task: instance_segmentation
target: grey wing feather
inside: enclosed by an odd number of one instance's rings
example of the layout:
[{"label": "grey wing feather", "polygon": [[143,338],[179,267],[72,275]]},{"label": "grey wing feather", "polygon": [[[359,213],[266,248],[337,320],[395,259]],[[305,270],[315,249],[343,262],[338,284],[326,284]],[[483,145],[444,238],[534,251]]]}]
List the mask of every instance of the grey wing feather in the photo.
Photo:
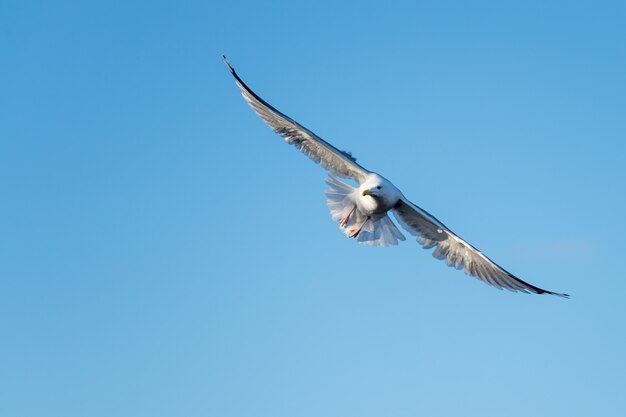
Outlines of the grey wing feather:
[{"label": "grey wing feather", "polygon": [[549,294],[564,297],[569,297],[569,295],[556,293],[539,288],[516,277],[489,259],[484,254],[456,235],[434,217],[406,199],[402,199],[394,210],[394,214],[403,227],[417,238],[417,242],[426,249],[434,248],[433,257],[445,261],[447,265],[459,269],[463,269],[466,274],[477,278],[499,289],[505,289],[516,292],[543,294]]},{"label": "grey wing feather", "polygon": [[277,110],[252,91],[241,79],[224,57],[224,62],[233,76],[245,99],[251,107],[273,130],[284,138],[286,142],[293,145],[312,160],[336,175],[345,178],[350,178],[362,183],[368,171],[356,163],[356,159],[349,153],[337,149],[292,119]]}]

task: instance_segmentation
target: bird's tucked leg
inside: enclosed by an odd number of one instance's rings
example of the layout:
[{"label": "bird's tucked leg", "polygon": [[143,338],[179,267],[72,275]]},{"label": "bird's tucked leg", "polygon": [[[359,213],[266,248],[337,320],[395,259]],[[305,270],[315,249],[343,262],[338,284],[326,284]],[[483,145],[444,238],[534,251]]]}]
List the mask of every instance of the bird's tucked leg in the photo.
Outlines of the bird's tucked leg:
[{"label": "bird's tucked leg", "polygon": [[340,220],[340,227],[345,227],[348,222],[349,222],[350,218],[353,214],[356,209],[356,204],[349,213]]},{"label": "bird's tucked leg", "polygon": [[358,237],[359,234],[363,228],[366,223],[370,220],[370,216],[367,216],[365,219],[357,229],[352,229],[350,232],[349,236],[350,238],[354,238]]}]

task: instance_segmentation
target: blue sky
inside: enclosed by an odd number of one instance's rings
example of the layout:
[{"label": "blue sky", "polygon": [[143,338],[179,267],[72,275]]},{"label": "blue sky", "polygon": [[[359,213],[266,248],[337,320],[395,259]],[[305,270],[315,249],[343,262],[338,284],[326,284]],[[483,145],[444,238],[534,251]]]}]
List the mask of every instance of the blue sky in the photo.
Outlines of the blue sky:
[{"label": "blue sky", "polygon": [[[0,6],[0,312],[0,414],[8,416],[438,416],[621,416],[626,406],[624,397],[626,308],[623,264],[626,198],[626,87],[625,8],[623,2],[303,2],[45,2],[1,1]],[[247,107],[220,59],[225,53],[244,80],[266,100],[340,148],[350,150],[364,166],[389,178],[411,199],[514,274],[545,289],[572,294],[571,299],[500,292],[443,265],[410,240],[396,248],[363,248],[341,234],[324,204],[325,172],[283,142]]]}]

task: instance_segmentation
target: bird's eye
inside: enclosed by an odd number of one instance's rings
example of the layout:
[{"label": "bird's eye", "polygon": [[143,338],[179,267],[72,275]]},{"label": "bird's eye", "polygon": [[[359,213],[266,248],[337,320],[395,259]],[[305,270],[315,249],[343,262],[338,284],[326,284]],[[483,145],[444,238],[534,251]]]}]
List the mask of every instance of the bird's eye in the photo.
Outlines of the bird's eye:
[{"label": "bird's eye", "polygon": [[381,186],[378,186],[375,188],[380,189],[381,189]]}]

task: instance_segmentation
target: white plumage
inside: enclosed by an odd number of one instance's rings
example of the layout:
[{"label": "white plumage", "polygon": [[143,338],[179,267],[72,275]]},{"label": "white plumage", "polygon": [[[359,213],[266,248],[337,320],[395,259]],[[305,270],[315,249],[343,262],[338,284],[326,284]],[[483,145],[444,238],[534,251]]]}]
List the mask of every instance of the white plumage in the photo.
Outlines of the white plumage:
[{"label": "white plumage", "polygon": [[[555,295],[565,297],[570,296],[541,289],[516,277],[489,259],[481,252],[456,235],[434,217],[408,200],[392,183],[381,176],[360,166],[350,154],[339,150],[298,123],[280,112],[263,100],[245,84],[224,57],[224,62],[233,76],[244,98],[256,113],[277,133],[311,159],[329,171],[330,175],[326,181],[330,188],[326,191],[327,203],[334,221],[339,221],[341,230],[348,236],[365,245],[378,246],[396,245],[406,239],[387,214],[391,211],[398,221],[417,241],[425,249],[434,248],[433,256],[446,262],[448,266],[463,269],[465,273],[497,288],[528,293]],[[356,188],[336,177],[353,179],[359,184]]]}]

